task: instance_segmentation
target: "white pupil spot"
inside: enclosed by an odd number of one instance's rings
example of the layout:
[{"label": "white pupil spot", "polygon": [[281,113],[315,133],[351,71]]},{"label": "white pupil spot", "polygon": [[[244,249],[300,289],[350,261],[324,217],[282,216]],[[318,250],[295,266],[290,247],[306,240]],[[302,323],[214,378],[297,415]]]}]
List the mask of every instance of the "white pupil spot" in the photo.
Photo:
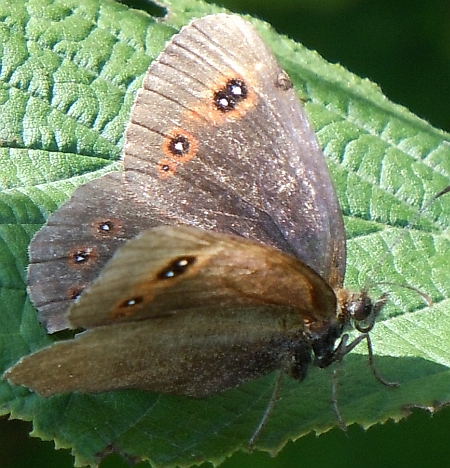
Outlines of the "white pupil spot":
[{"label": "white pupil spot", "polygon": [[220,106],[226,108],[224,107],[228,107],[229,103],[227,99],[225,98],[221,98],[219,102],[219,104]]},{"label": "white pupil spot", "polygon": [[[178,261],[177,261],[175,266],[179,268],[183,268],[187,266],[188,266],[189,263],[187,259],[182,259]],[[169,271],[165,272],[165,277],[167,278],[171,278],[175,276],[176,275],[175,271],[171,270],[167,270]]]},{"label": "white pupil spot", "polygon": [[174,146],[175,150],[179,152],[183,152],[184,150],[183,143],[181,142],[176,142]]},{"label": "white pupil spot", "polygon": [[237,85],[233,85],[231,89],[231,93],[236,96],[241,96],[242,94],[242,87]]},{"label": "white pupil spot", "polygon": [[101,225],[101,230],[106,231],[110,231],[110,227],[109,224],[106,223]]},{"label": "white pupil spot", "polygon": [[129,300],[124,304],[128,307],[136,305],[136,301],[135,299],[131,299]]},{"label": "white pupil spot", "polygon": [[86,261],[92,251],[92,249],[87,249],[86,251],[81,253],[77,253],[75,257],[75,262],[82,262]]}]

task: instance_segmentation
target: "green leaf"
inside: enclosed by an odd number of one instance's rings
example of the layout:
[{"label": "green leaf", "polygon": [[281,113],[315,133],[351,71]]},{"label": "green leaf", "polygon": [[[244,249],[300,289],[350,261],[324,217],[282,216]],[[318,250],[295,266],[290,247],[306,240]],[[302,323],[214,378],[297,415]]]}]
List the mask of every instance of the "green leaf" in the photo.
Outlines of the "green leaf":
[{"label": "green leaf", "polygon": [[[450,195],[443,196],[421,212],[427,201],[450,183],[450,137],[386,99],[375,85],[359,78],[276,33],[268,25],[252,20],[292,79],[315,128],[332,172],[345,218],[348,238],[347,286],[356,289],[370,285],[373,297],[389,291],[389,301],[372,335],[376,365],[384,378],[402,383],[398,389],[386,388],[374,379],[368,367],[363,344],[345,358],[340,374],[339,407],[347,424],[357,423],[364,426],[406,416],[410,406],[433,408],[450,401],[450,275],[449,235]],[[133,99],[147,68],[173,34],[192,17],[220,11],[199,1],[164,1],[169,16],[158,22],[144,13],[107,0],[21,1],[1,3],[0,152],[2,167],[0,178],[0,360],[3,371],[27,354],[50,343],[26,295],[27,246],[33,234],[78,185],[119,167],[124,130]],[[217,463],[239,448],[245,449],[267,406],[276,376],[272,375],[202,401],[138,391],[125,391],[94,395],[69,394],[43,399],[23,388],[0,382],[0,406],[3,413],[34,422],[33,435],[56,441],[57,447],[72,448],[77,464],[96,464],[109,449],[130,457],[148,459],[156,466],[188,466],[205,461]],[[331,408],[331,370],[312,369],[303,384],[284,378],[280,398],[255,447],[276,454],[286,442],[312,431],[323,432],[337,424]],[[401,287],[374,283],[387,281],[414,287],[433,298],[433,307],[428,307],[418,293]]]}]

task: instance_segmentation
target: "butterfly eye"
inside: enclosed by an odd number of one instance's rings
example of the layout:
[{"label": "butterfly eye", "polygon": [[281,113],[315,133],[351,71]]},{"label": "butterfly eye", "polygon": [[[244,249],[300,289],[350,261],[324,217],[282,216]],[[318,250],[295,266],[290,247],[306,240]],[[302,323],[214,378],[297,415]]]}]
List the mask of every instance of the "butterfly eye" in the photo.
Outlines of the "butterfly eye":
[{"label": "butterfly eye", "polygon": [[353,325],[355,329],[363,333],[367,333],[373,328],[376,319],[386,302],[387,298],[385,295],[381,296],[377,301],[373,302],[372,301],[365,290],[364,290],[357,294],[351,294],[345,293],[344,296],[340,295],[339,300],[342,308],[338,319],[342,326],[346,329],[349,325]]},{"label": "butterfly eye", "polygon": [[192,256],[188,256],[186,257],[180,257],[173,261],[157,275],[157,279],[169,279],[174,278],[183,274],[197,261],[196,257]]},{"label": "butterfly eye", "polygon": [[373,311],[373,303],[367,295],[362,295],[360,299],[355,301],[350,304],[348,309],[351,317],[357,322],[365,320],[370,317]]}]

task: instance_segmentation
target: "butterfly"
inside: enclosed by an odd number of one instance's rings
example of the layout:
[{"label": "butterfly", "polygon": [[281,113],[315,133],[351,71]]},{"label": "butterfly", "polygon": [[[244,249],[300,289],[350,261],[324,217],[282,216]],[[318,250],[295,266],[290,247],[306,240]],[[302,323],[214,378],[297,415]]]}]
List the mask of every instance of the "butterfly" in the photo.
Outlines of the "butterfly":
[{"label": "butterfly", "polygon": [[[86,329],[72,340],[61,341],[22,359],[5,374],[11,383],[24,385],[44,396],[69,392],[98,392],[130,388],[201,398],[217,394],[277,370],[303,381],[311,363],[324,368],[339,360],[365,339],[371,352],[369,333],[386,297],[373,303],[365,291],[353,295],[343,289],[346,258],[345,233],[337,196],[318,142],[289,79],[251,25],[238,16],[218,14],[193,21],[171,40],[158,59],[151,64],[134,104],[125,137],[124,171],[112,173],[79,187],[67,203],[54,213],[30,244],[29,293],[49,334],[65,329]],[[353,322],[361,334],[352,342],[343,331]]]}]

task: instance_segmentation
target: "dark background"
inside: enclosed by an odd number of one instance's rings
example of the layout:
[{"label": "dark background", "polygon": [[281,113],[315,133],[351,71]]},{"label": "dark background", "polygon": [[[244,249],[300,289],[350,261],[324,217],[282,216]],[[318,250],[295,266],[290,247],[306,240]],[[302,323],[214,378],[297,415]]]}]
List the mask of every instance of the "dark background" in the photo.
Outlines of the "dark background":
[{"label": "dark background", "polygon": [[[403,105],[438,128],[450,131],[449,97],[450,93],[450,2],[445,0],[312,0],[223,0],[220,4],[236,12],[249,13],[271,23],[277,30],[317,51],[330,62],[337,62],[362,77],[367,77],[378,84],[390,99]],[[223,464],[222,468],[271,468],[313,466],[317,468],[333,466],[350,468],[363,466],[370,467],[391,466],[410,468],[429,466],[443,466],[450,457],[448,438],[450,431],[450,410],[446,408],[432,417],[425,411],[416,410],[409,418],[398,423],[388,422],[365,431],[358,427],[350,427],[347,435],[336,429],[319,437],[310,435],[290,444],[274,459],[263,453],[256,453],[252,455],[237,454]],[[52,442],[45,442],[27,437],[32,425],[18,421],[10,421],[0,418],[0,468],[69,468],[73,466],[73,459],[68,451],[54,451]],[[102,468],[123,467],[129,466],[117,457],[111,457],[102,463]]]}]

